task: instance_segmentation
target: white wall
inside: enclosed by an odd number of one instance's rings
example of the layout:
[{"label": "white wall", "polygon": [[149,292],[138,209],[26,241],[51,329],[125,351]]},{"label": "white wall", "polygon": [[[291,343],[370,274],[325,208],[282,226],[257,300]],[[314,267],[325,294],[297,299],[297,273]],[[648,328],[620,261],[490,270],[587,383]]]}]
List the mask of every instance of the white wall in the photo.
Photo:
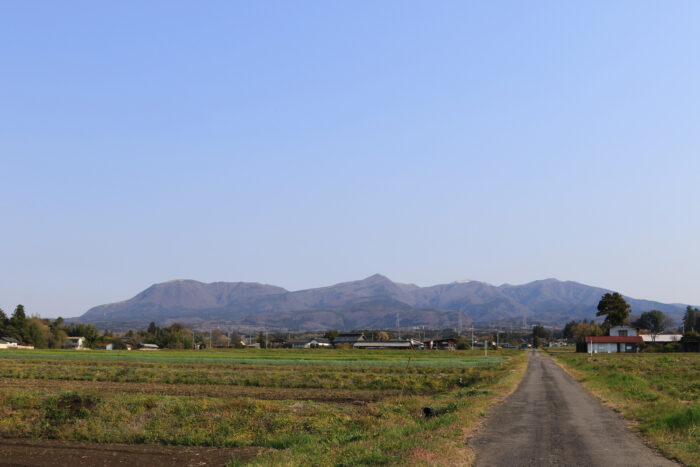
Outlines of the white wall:
[{"label": "white wall", "polygon": [[617,343],[595,343],[591,344],[590,341],[587,345],[587,350],[589,354],[591,351],[591,345],[593,345],[593,353],[617,353]]},{"label": "white wall", "polygon": [[614,326],[616,327],[611,327],[610,330],[609,335],[612,336],[618,336],[620,335],[619,331],[627,331],[627,336],[637,336],[637,332],[636,328],[632,327],[622,326]]}]

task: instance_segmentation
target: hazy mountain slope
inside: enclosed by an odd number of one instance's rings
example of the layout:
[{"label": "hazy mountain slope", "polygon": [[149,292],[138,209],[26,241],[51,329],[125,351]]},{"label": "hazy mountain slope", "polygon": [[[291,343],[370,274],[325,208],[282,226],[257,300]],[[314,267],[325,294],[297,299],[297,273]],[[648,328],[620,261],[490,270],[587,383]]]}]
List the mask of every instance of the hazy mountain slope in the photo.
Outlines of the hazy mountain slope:
[{"label": "hazy mountain slope", "polygon": [[462,310],[471,318],[476,321],[484,321],[490,313],[501,318],[510,318],[518,316],[531,316],[531,310],[501,292],[498,288],[486,283],[475,281],[459,282],[422,288],[413,291],[414,305],[419,306],[447,310]]},{"label": "hazy mountain slope", "polygon": [[222,308],[234,309],[238,307],[243,308],[249,308],[249,303],[258,301],[261,297],[278,295],[288,293],[284,288],[256,283],[232,283],[218,282],[207,284],[192,280],[176,280],[154,285],[126,301],[94,307],[81,316],[81,321],[128,320],[136,318],[151,319],[163,319],[163,315],[178,314],[184,314],[188,311],[217,309]]}]

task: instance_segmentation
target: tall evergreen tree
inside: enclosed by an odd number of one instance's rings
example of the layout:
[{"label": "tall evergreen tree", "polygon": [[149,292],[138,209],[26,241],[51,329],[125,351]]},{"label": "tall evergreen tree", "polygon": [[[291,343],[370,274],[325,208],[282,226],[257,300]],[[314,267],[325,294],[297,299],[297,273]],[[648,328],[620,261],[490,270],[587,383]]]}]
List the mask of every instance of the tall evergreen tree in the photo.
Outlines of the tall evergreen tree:
[{"label": "tall evergreen tree", "polygon": [[631,311],[631,307],[617,291],[613,293],[607,293],[603,295],[597,307],[598,312],[595,316],[605,316],[604,327],[607,329],[614,326],[619,326],[625,323],[628,318]]},{"label": "tall evergreen tree", "polygon": [[696,331],[700,331],[700,309],[687,306],[685,314],[683,320],[683,324],[685,332]]}]

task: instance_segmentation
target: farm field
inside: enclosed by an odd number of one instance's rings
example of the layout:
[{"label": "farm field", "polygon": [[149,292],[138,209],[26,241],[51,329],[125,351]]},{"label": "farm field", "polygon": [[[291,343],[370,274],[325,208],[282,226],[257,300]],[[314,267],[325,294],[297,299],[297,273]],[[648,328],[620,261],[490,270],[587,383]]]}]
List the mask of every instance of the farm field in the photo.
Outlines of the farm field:
[{"label": "farm field", "polygon": [[592,356],[582,353],[555,351],[549,353],[576,379],[582,383],[588,390],[620,412],[649,444],[667,456],[678,460],[687,465],[700,465],[700,354],[690,353],[596,354]]},{"label": "farm field", "polygon": [[16,439],[48,439],[62,442],[115,443],[142,445],[203,446],[245,450],[246,456],[234,456],[231,463],[336,465],[468,463],[471,453],[464,443],[465,436],[500,396],[512,390],[523,375],[527,361],[521,350],[498,350],[485,359],[480,352],[336,350],[278,350],[233,350],[130,352],[80,351],[0,351],[0,437]]}]

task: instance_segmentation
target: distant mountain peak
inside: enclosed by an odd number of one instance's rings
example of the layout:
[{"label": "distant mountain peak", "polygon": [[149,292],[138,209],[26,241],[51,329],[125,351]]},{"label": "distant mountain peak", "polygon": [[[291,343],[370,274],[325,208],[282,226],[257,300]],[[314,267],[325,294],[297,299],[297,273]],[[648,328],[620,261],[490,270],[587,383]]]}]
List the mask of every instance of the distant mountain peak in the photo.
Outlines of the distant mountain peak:
[{"label": "distant mountain peak", "polygon": [[362,280],[365,281],[379,281],[386,282],[384,281],[392,282],[389,278],[379,273],[376,273]]}]

